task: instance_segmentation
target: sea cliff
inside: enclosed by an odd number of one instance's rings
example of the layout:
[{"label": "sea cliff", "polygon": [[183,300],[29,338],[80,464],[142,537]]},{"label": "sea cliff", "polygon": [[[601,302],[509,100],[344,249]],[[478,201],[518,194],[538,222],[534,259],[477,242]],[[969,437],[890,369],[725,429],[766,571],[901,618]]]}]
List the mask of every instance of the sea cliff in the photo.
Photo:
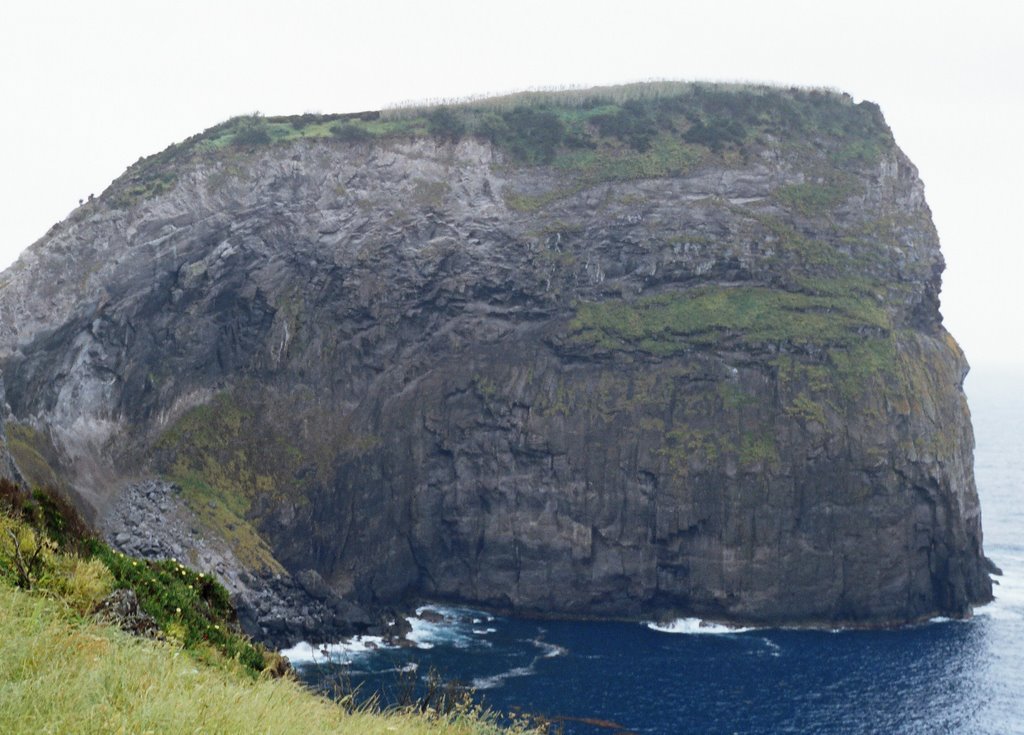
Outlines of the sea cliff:
[{"label": "sea cliff", "polygon": [[[962,387],[967,361],[943,326],[937,304],[944,262],[917,170],[897,146],[877,106],[824,91],[678,84],[525,95],[440,107],[330,116],[233,119],[138,163],[31,247],[0,279],[0,352],[8,474],[67,488],[122,547],[184,557],[219,574],[237,594],[251,632],[281,642],[356,618],[371,626],[379,608],[426,599],[471,603],[525,614],[628,617],[684,614],[757,624],[888,625],[940,615],[964,616],[991,596],[972,466],[973,435]],[[286,599],[305,613],[285,615]]]}]

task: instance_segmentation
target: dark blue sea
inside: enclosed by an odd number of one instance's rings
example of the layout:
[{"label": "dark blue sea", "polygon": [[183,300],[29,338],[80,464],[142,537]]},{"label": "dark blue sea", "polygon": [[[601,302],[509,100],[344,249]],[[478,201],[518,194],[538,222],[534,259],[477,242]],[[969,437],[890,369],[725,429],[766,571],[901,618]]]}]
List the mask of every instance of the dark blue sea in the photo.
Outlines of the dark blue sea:
[{"label": "dark blue sea", "polygon": [[1004,572],[996,589],[997,601],[978,610],[971,621],[939,621],[896,631],[805,631],[761,629],[736,632],[684,620],[662,630],[638,623],[556,622],[493,617],[481,611],[436,607],[444,622],[415,621],[416,649],[375,648],[372,640],[329,647],[329,655],[301,647],[290,652],[306,682],[325,689],[357,687],[362,696],[380,691],[385,702],[401,695],[411,681],[422,683],[430,670],[472,686],[483,704],[504,712],[527,712],[544,716],[570,735],[613,733],[882,733],[1007,735],[1024,732],[1024,389],[1024,373],[976,370],[966,383],[976,432],[976,477],[982,502],[986,552]]}]

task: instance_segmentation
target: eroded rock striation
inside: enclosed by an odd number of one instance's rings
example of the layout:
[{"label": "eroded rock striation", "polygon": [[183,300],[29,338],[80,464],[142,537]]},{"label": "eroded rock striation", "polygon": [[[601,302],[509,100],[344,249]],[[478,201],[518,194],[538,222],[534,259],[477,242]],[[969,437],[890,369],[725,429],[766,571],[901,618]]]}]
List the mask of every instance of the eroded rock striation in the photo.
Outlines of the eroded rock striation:
[{"label": "eroded rock striation", "polygon": [[[233,575],[300,573],[326,599],[373,606],[428,599],[471,603],[533,614],[623,616],[687,613],[749,623],[890,625],[937,614],[962,616],[991,597],[972,467],[973,436],[962,386],[968,363],[941,323],[938,302],[943,260],[917,171],[895,144],[877,106],[827,92],[675,84],[533,96],[387,114],[233,120],[141,162],[40,240],[0,277],[0,361],[6,405],[4,442],[21,476],[69,486],[100,519],[125,518],[126,487],[148,479],[176,485],[175,502],[189,512],[180,552],[201,562],[213,543],[229,548]],[[109,526],[113,539],[139,545],[131,528]]]}]

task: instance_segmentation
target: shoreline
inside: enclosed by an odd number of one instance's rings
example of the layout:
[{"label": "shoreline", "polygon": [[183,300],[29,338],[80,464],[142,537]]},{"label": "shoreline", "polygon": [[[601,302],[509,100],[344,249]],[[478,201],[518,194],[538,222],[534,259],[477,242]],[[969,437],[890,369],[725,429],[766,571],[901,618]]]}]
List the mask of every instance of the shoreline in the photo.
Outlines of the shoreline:
[{"label": "shoreline", "polygon": [[[460,622],[453,612],[466,617],[476,614],[486,616],[487,620],[473,620],[482,624],[499,617],[535,621],[618,623],[640,625],[656,632],[672,635],[733,635],[770,631],[828,632],[833,633],[868,631],[896,631],[945,622],[966,622],[973,619],[978,610],[974,608],[965,616],[953,616],[939,612],[904,622],[885,624],[785,623],[741,622],[687,615],[673,617],[579,616],[520,612],[463,603],[441,602],[423,602],[407,613],[397,608],[389,608],[408,624],[402,627],[396,620],[393,624],[396,634],[360,633],[333,640],[300,640],[277,649],[278,653],[289,658],[293,666],[316,662],[317,653],[330,660],[332,655],[371,653],[375,650],[406,648],[431,649],[435,644],[416,640],[410,637],[416,633],[415,621],[436,625],[456,625]],[[991,604],[994,600],[977,607],[981,609]],[[309,655],[303,655],[302,647],[308,649]]]}]

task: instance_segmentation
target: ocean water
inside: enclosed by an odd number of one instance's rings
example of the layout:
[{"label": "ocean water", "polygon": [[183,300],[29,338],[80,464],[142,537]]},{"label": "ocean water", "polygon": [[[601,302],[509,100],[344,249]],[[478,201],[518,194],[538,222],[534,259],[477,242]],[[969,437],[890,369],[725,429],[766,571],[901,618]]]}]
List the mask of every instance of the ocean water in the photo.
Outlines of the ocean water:
[{"label": "ocean water", "polygon": [[498,711],[541,714],[570,735],[609,733],[881,733],[1009,735],[1024,732],[1024,395],[1024,374],[978,370],[966,383],[976,431],[976,476],[982,501],[986,553],[1005,571],[996,590],[997,601],[980,609],[971,621],[937,621],[907,629],[888,631],[804,631],[769,629],[729,630],[686,619],[661,627],[636,623],[565,622],[500,618],[469,609],[433,608],[445,618],[440,622],[414,621],[413,648],[388,648],[373,638],[328,647],[325,651],[302,645],[288,651],[305,681],[328,692],[356,687],[363,696],[378,691],[385,702],[398,697],[411,682],[422,682],[430,670],[474,687],[477,699]]}]

